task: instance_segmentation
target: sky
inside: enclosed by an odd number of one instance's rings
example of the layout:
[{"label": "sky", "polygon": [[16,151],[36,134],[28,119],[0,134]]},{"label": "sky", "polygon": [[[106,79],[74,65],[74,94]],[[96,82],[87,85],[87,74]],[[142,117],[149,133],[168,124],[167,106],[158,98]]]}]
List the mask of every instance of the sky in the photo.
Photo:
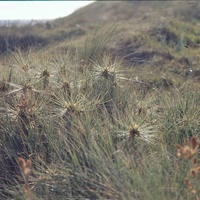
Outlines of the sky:
[{"label": "sky", "polygon": [[27,20],[50,19],[54,19],[67,16],[74,12],[76,10],[89,4],[95,2],[93,1],[0,1],[0,20],[22,20],[20,19]]}]

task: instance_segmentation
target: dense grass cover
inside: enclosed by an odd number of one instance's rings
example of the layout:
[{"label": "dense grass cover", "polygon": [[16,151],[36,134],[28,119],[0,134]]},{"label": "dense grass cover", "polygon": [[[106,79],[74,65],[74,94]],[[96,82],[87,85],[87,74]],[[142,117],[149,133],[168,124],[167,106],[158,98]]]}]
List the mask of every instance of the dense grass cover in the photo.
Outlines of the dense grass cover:
[{"label": "dense grass cover", "polygon": [[[0,199],[49,199],[117,199],[121,200],[134,199],[144,200],[193,199],[200,199],[199,177],[200,167],[199,161],[200,125],[200,93],[198,69],[198,38],[199,30],[185,21],[178,22],[170,19],[164,25],[151,27],[143,32],[118,39],[115,46],[113,41],[121,34],[119,26],[102,26],[90,33],[82,44],[70,45],[62,44],[39,49],[31,47],[25,50],[19,48],[6,54],[1,60],[0,90]],[[185,35],[181,37],[182,27],[185,31]],[[190,46],[190,53],[185,47]]]}]

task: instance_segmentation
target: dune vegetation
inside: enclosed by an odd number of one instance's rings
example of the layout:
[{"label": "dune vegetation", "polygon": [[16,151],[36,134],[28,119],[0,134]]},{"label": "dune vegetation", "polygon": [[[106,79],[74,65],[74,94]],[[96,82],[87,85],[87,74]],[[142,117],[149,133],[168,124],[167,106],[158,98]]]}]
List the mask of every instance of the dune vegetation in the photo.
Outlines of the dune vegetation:
[{"label": "dune vegetation", "polygon": [[[78,199],[149,200],[190,199],[198,200],[200,196],[199,180],[200,170],[199,152],[200,136],[200,80],[199,55],[200,35],[198,7],[199,3],[173,2],[122,2],[103,2],[99,1],[79,10],[67,17],[46,23],[23,27],[3,27],[0,32],[0,71],[0,199],[31,200]],[[99,17],[95,12],[99,7]]]}]

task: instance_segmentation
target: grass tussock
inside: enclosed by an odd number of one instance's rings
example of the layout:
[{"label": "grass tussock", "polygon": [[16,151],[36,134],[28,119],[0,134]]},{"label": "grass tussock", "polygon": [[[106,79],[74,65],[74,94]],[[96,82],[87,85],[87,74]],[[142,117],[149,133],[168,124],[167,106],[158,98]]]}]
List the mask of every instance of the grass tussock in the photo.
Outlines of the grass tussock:
[{"label": "grass tussock", "polygon": [[[107,32],[101,32],[97,31],[87,39],[84,48],[68,49],[64,52],[43,50],[37,51],[32,49],[28,51],[18,50],[8,55],[5,60],[6,65],[0,78],[0,168],[1,174],[0,195],[1,199],[119,199],[198,199],[200,191],[198,187],[199,165],[198,161],[199,153],[200,110],[199,105],[200,99],[199,86],[195,81],[179,79],[174,76],[165,78],[169,71],[160,79],[156,73],[151,78],[144,68],[138,73],[138,68],[126,68],[126,62],[110,53],[108,43],[114,30],[112,28]],[[151,36],[145,39],[150,40]]]}]

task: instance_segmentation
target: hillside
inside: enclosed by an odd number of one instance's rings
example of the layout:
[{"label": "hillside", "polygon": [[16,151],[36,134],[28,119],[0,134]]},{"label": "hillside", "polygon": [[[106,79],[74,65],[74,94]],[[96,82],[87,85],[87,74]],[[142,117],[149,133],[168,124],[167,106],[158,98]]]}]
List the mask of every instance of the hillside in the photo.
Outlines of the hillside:
[{"label": "hillside", "polygon": [[[197,2],[193,4],[192,3],[172,1],[157,2],[143,1],[120,1],[122,2],[114,1],[107,2],[105,1],[98,1],[76,11],[68,17],[58,19],[52,22],[40,23],[34,26],[28,25],[18,29],[14,24],[11,28],[1,28],[0,36],[7,38],[19,38],[23,41],[23,36],[25,43],[28,41],[27,37],[35,37],[36,43],[30,41],[31,45],[36,45],[38,39],[41,44],[40,37],[44,44],[51,42],[63,41],[65,39],[71,39],[72,35],[73,37],[86,35],[90,31],[97,25],[108,23],[124,22],[122,24],[132,25],[131,28],[134,26],[137,30],[142,24],[155,25],[159,21],[165,21],[172,17],[179,18],[186,21],[193,19],[194,21],[199,19],[198,8],[199,4]],[[5,51],[2,46],[1,47],[1,51]],[[12,48],[12,42],[11,45]]]},{"label": "hillside", "polygon": [[[199,3],[172,1],[157,2],[145,1],[134,1],[122,2],[112,1],[108,2],[104,1],[99,1],[78,10],[69,16],[64,18],[57,19],[51,22],[43,23],[33,26],[30,25],[20,28],[13,26],[10,28],[1,28],[0,35],[0,42],[1,40],[0,50],[2,53],[7,51],[7,49],[11,50],[18,47],[25,49],[32,47],[44,47],[52,50],[55,48],[66,49],[70,46],[78,46],[83,47],[87,35],[94,33],[98,26],[105,27],[116,25],[116,30],[112,34],[108,43],[111,44],[107,49],[116,57],[123,58],[127,66],[140,65],[149,65],[159,67],[161,64],[167,66],[167,70],[173,75],[181,74],[183,76],[190,72],[187,70],[195,70],[199,67],[197,63],[198,57],[198,49],[200,42],[199,36],[200,32],[199,21],[200,17],[198,13],[199,7]],[[161,71],[166,68],[162,66]],[[187,56],[182,53],[186,52]]]},{"label": "hillside", "polygon": [[186,199],[196,200],[200,198],[199,178],[200,172],[199,154],[200,140],[200,70],[199,66],[200,56],[199,52],[200,42],[200,17],[199,13],[200,3],[196,2],[166,1],[98,1],[80,9],[66,17],[34,25],[1,27],[0,32],[0,178],[0,199],[36,200],[73,199],[153,200]]}]

